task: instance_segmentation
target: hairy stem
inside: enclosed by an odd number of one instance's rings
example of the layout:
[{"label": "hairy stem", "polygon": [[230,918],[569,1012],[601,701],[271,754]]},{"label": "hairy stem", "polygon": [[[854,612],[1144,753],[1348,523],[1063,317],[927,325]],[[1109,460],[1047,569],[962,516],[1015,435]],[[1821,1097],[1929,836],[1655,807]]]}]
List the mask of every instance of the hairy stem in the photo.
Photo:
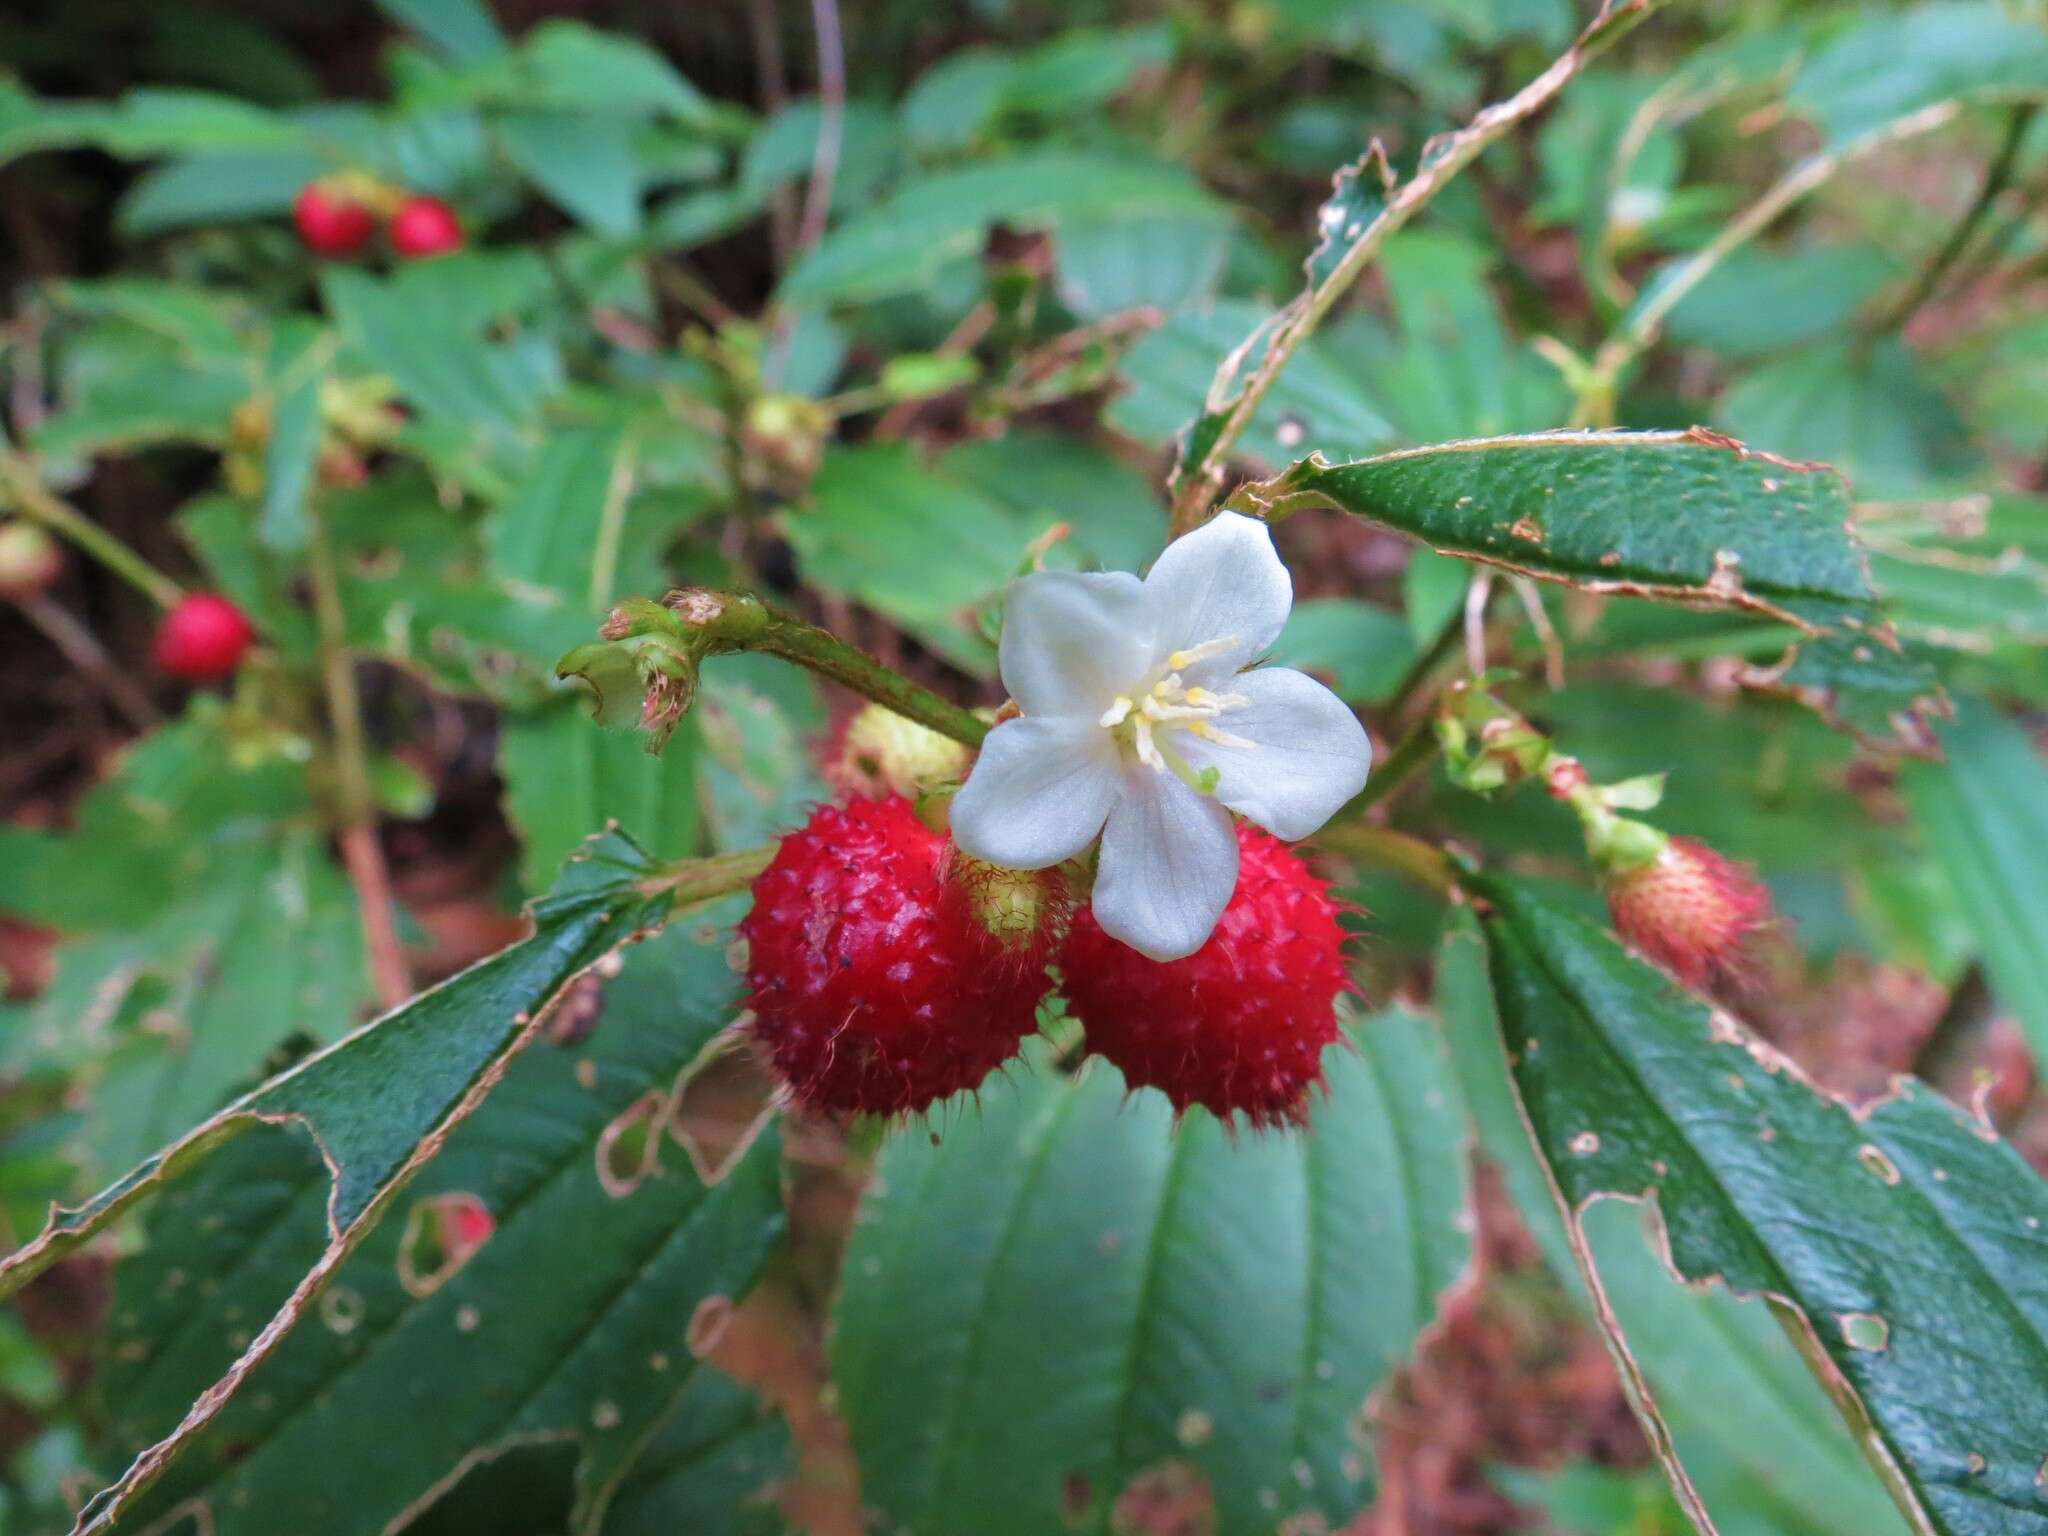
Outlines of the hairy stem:
[{"label": "hairy stem", "polygon": [[[1303,292],[1286,311],[1251,376],[1231,402],[1220,428],[1197,462],[1181,466],[1174,496],[1172,530],[1175,535],[1192,527],[1213,491],[1220,470],[1289,360],[1377,256],[1387,241],[1485,150],[1553,100],[1584,67],[1653,9],[1658,0],[1630,0],[1624,4],[1604,7],[1571,48],[1514,96],[1485,108],[1462,129],[1427,146],[1414,175],[1396,188],[1326,277]],[[1228,385],[1230,373],[1249,347],[1250,341],[1229,358],[1209,394],[1215,400]]]},{"label": "hairy stem", "polygon": [[749,886],[770,863],[777,849],[771,844],[727,854],[684,860],[664,866],[658,873],[639,883],[641,891],[648,896],[671,893],[675,909],[722,896]]},{"label": "hairy stem", "polygon": [[1444,850],[1422,839],[1403,833],[1350,821],[1334,821],[1315,836],[1315,841],[1327,850],[1352,859],[1395,870],[1439,892],[1449,894],[1457,884],[1450,860]]},{"label": "hairy stem", "polygon": [[118,538],[46,488],[30,462],[14,449],[0,444],[0,488],[12,510],[40,524],[90,555],[166,610],[176,605],[184,595],[177,583],[161,573]]},{"label": "hairy stem", "polygon": [[969,710],[949,702],[830,632],[774,609],[754,595],[685,589],[669,593],[662,606],[673,619],[672,633],[699,656],[738,651],[753,651],[778,656],[824,676],[914,721],[966,745],[979,748],[991,727]]}]

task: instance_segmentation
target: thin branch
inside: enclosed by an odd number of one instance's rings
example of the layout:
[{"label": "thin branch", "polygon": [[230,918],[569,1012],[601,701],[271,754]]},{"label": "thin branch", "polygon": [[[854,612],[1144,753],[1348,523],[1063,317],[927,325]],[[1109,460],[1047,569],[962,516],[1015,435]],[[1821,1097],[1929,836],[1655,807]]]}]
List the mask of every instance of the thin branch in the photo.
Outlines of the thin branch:
[{"label": "thin branch", "polygon": [[1873,328],[1873,334],[1883,335],[1899,331],[1937,289],[1967,248],[2009,182],[2039,105],[2027,101],[2015,106],[2008,116],[2005,133],[1996,154],[1988,166],[1975,198],[1939,249],[1927,263],[1910,291]]},{"label": "thin branch", "polygon": [[[781,110],[787,98],[786,72],[775,0],[749,0],[746,6],[752,38],[758,86],[764,113],[772,116]],[[789,188],[778,184],[770,198],[770,242],[778,271],[787,265],[789,250],[794,238],[797,214]]]},{"label": "thin branch", "polygon": [[1575,419],[1574,426],[1605,425],[1612,419],[1614,394],[1623,373],[1656,341],[1669,314],[1727,257],[1763,231],[1792,206],[1821,186],[1846,164],[1880,148],[1935,129],[1953,120],[1960,110],[1957,102],[1941,102],[1883,125],[1834,148],[1815,153],[1799,163],[1668,276],[1597,350],[1591,370],[1597,388],[1594,396],[1582,396],[1580,417],[1603,419]]},{"label": "thin branch", "polygon": [[[1570,49],[1514,96],[1481,110],[1463,129],[1427,144],[1415,173],[1395,189],[1326,277],[1303,292],[1285,311],[1255,370],[1226,408],[1221,425],[1197,461],[1179,468],[1174,496],[1173,529],[1177,534],[1191,527],[1220,479],[1222,468],[1286,364],[1381,251],[1389,237],[1402,228],[1481,153],[1549,103],[1591,61],[1656,7],[1658,0],[1629,0],[1605,6]],[[1209,393],[1212,401],[1223,397],[1243,351],[1227,359]]]},{"label": "thin branch", "polygon": [[368,753],[352,654],[347,644],[346,623],[324,518],[318,507],[310,507],[309,571],[318,629],[321,669],[331,733],[338,806],[337,841],[356,896],[372,983],[383,1009],[394,1008],[412,996],[414,989],[398,934],[388,872],[377,836],[377,814],[368,770]]},{"label": "thin branch", "polygon": [[836,0],[812,0],[812,14],[817,43],[820,107],[818,133],[813,153],[810,178],[792,256],[799,255],[816,243],[825,231],[843,142],[846,85],[843,38]]},{"label": "thin branch", "polygon": [[165,609],[173,607],[185,596],[181,588],[110,532],[46,488],[31,462],[11,447],[0,445],[0,488],[12,510],[40,524],[84,551]]},{"label": "thin branch", "polygon": [[147,695],[114,663],[89,629],[68,611],[44,594],[33,594],[15,599],[19,611],[91,682],[98,687],[137,730],[147,731],[161,723],[161,716]]}]

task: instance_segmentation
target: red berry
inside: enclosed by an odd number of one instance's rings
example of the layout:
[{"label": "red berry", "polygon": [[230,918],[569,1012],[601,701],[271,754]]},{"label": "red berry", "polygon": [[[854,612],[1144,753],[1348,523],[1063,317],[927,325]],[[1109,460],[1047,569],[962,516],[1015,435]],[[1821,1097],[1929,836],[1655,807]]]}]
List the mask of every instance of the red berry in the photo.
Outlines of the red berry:
[{"label": "red berry", "polygon": [[253,640],[253,629],[243,612],[226,598],[210,593],[193,593],[183,598],[163,617],[154,640],[155,663],[166,674],[189,682],[208,682],[227,677],[235,671]]},{"label": "red berry", "polygon": [[754,907],[738,930],[747,942],[753,1028],[799,1101],[827,1112],[916,1112],[960,1090],[976,1088],[992,1070],[1017,1053],[1049,984],[1042,971],[988,963],[988,950],[948,908],[940,877],[944,841],[918,820],[907,800],[893,797],[818,808],[803,828],[785,838],[753,889]]},{"label": "red berry", "polygon": [[376,230],[376,216],[369,207],[349,196],[314,182],[302,187],[293,204],[293,217],[302,242],[311,251],[321,256],[344,257],[355,255],[366,246]]},{"label": "red berry", "polygon": [[18,519],[0,522],[0,600],[21,600],[35,597],[46,591],[63,571],[63,553],[55,540],[39,525]]},{"label": "red berry", "polygon": [[1691,988],[1739,975],[1748,940],[1770,920],[1770,894],[1748,869],[1730,861],[1708,846],[1691,838],[1672,837],[1656,858],[1611,876],[1605,891],[1615,928],[1630,945]]},{"label": "red berry", "polygon": [[423,259],[459,250],[464,242],[462,227],[453,209],[441,200],[426,196],[409,197],[390,221],[389,236],[394,250],[405,259]]},{"label": "red berry", "polygon": [[1068,1010],[1084,1024],[1089,1048],[1116,1064],[1131,1087],[1150,1086],[1165,1092],[1178,1114],[1199,1103],[1223,1120],[1241,1110],[1255,1127],[1305,1122],[1311,1090],[1322,1082],[1322,1050],[1340,1038],[1334,999],[1352,987],[1340,952],[1343,936],[1326,883],[1279,840],[1247,823],[1238,827],[1241,862],[1238,886],[1209,940],[1193,956],[1156,963],[1104,932],[1088,911],[1077,912],[1061,959]]}]

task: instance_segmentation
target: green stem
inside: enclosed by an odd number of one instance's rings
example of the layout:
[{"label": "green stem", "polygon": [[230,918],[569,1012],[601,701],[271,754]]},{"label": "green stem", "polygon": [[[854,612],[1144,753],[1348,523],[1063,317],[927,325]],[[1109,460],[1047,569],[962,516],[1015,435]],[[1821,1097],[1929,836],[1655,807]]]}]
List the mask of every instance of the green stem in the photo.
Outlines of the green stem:
[{"label": "green stem", "polygon": [[1457,883],[1448,855],[1441,848],[1411,835],[1351,821],[1327,825],[1314,839],[1319,845],[1337,854],[1395,870],[1447,895]]},{"label": "green stem", "polygon": [[1931,297],[1968,246],[2009,181],[2039,106],[2029,101],[2015,106],[2008,117],[2005,134],[1973,201],[1934,256],[1930,259],[1910,291],[1872,330],[1875,335],[1895,333]]},{"label": "green stem", "polygon": [[183,590],[115,536],[49,491],[26,458],[9,447],[0,446],[0,487],[16,512],[42,525],[78,547],[149,597],[163,609],[174,607],[184,596]]},{"label": "green stem", "polygon": [[978,750],[991,727],[967,709],[951,703],[827,631],[773,609],[754,595],[687,589],[670,593],[662,606],[677,620],[679,636],[704,655],[749,650],[774,655],[805,667],[945,736]]},{"label": "green stem", "polygon": [[[1320,282],[1314,282],[1287,307],[1251,376],[1225,409],[1223,420],[1199,459],[1177,470],[1171,521],[1171,534],[1185,533],[1196,524],[1227,459],[1287,363],[1377,256],[1388,240],[1489,147],[1548,104],[1591,61],[1646,16],[1660,0],[1646,0],[1640,6],[1601,12],[1567,51],[1515,95],[1485,108],[1459,130],[1431,142],[1412,176],[1390,189],[1383,203]],[[1232,354],[1211,387],[1211,398],[1223,398],[1242,354]],[[1255,332],[1240,351],[1248,351],[1259,333]],[[1385,164],[1376,147],[1370,156]]]},{"label": "green stem", "polygon": [[1440,744],[1432,719],[1424,718],[1416,723],[1396,744],[1371,774],[1364,788],[1339,813],[1340,818],[1354,817],[1370,807],[1393,796],[1418,772],[1424,769],[1436,757]]},{"label": "green stem", "polygon": [[640,889],[646,896],[670,893],[677,908],[713,899],[749,886],[766,869],[777,849],[771,844],[727,854],[684,860],[663,866],[660,872],[641,882]]}]

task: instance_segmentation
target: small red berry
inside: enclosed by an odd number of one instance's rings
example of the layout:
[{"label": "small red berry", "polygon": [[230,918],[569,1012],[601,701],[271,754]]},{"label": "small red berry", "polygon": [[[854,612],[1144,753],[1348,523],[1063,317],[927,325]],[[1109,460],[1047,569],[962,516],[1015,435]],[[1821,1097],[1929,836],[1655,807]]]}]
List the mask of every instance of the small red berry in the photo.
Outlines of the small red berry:
[{"label": "small red berry", "polygon": [[1326,883],[1276,838],[1245,823],[1237,828],[1241,862],[1238,886],[1207,943],[1192,956],[1156,963],[1102,931],[1090,912],[1078,911],[1060,958],[1069,1011],[1083,1022],[1089,1048],[1118,1066],[1130,1087],[1151,1086],[1164,1091],[1178,1114],[1198,1103],[1225,1120],[1240,1110],[1258,1127],[1304,1123],[1311,1091],[1322,1081],[1321,1053],[1340,1037],[1334,999],[1352,987],[1340,952],[1343,936]]},{"label": "small red berry", "polygon": [[303,187],[293,203],[293,219],[305,248],[321,256],[346,257],[359,253],[374,235],[377,221],[373,210],[354,198],[316,181]]},{"label": "small red berry", "polygon": [[389,238],[396,253],[406,259],[423,259],[459,250],[464,243],[463,229],[454,210],[442,200],[426,196],[409,197],[393,217],[389,226]]},{"label": "small red berry", "polygon": [[1672,837],[1654,858],[1608,877],[1606,898],[1616,930],[1628,944],[1693,988],[1739,975],[1747,943],[1770,920],[1770,894],[1749,869],[1731,862],[1707,845],[1690,838]]},{"label": "small red berry", "polygon": [[1035,1025],[1037,1005],[1050,986],[1043,972],[989,963],[986,947],[949,912],[940,874],[944,841],[918,820],[907,800],[893,797],[818,808],[804,827],[783,839],[772,862],[753,885],[754,907],[738,929],[746,942],[753,1029],[799,1102],[830,1112],[912,1113],[980,1082],[1017,1051]]},{"label": "small red berry", "polygon": [[17,519],[0,523],[0,599],[17,601],[42,595],[61,573],[63,568],[63,552],[51,535],[37,524]]},{"label": "small red berry", "polygon": [[154,639],[154,657],[159,668],[167,675],[200,684],[224,678],[235,672],[253,639],[253,628],[240,608],[222,596],[204,592],[186,595],[163,617]]}]

